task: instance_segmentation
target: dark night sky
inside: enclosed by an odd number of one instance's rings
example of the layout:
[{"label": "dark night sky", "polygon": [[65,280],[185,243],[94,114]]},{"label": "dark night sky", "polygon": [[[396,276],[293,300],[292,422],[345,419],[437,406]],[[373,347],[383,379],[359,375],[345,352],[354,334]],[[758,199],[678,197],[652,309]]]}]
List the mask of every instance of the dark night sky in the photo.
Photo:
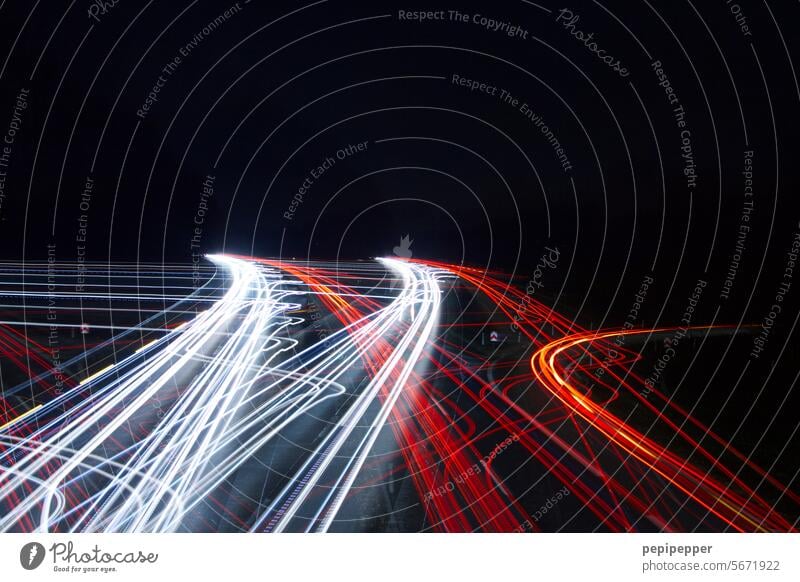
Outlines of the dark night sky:
[{"label": "dark night sky", "polygon": [[[403,234],[412,236],[414,255],[512,270],[526,279],[547,245],[558,246],[564,259],[553,282],[576,305],[584,300],[601,317],[609,305],[625,306],[644,275],[652,272],[660,284],[652,315],[674,300],[677,312],[699,277],[710,281],[706,320],[720,304],[725,319],[739,318],[757,278],[756,304],[769,306],[785,262],[784,253],[798,227],[796,130],[799,96],[789,59],[799,40],[792,26],[800,11],[795,3],[743,4],[748,31],[742,30],[725,2],[574,2],[567,8],[580,18],[568,27],[558,5],[539,6],[520,0],[492,3],[458,3],[469,22],[450,21],[447,4],[249,2],[204,36],[201,30],[235,4],[224,2],[121,2],[103,12],[90,2],[46,2],[31,10],[29,2],[11,0],[2,5],[0,54],[9,55],[2,74],[1,129],[11,120],[18,91],[29,89],[28,103],[12,151],[1,214],[3,257],[10,260],[46,257],[46,244],[55,241],[59,260],[75,260],[80,216],[86,214],[88,256],[95,260],[191,261],[191,241],[206,176],[215,176],[196,250],[291,257],[364,258],[390,253]],[[744,255],[729,301],[717,300],[736,241],[742,210],[744,150],[754,150],[754,207]],[[693,191],[687,187],[678,125],[651,63],[659,59],[685,113],[698,180]],[[310,185],[290,221],[284,216],[300,186],[322,162],[346,146],[365,142],[365,149],[338,160]],[[630,75],[620,76],[571,33],[580,30],[626,67]],[[571,169],[565,171],[546,135],[520,109],[523,103],[543,119],[563,148]],[[400,19],[399,10],[444,10],[445,19],[419,23]],[[476,13],[521,28],[514,37],[472,21]],[[453,84],[453,74],[498,88],[494,96]],[[143,119],[136,115],[161,74],[163,81],[156,100]],[[162,71],[198,34],[202,37],[170,74]],[[79,205],[87,176],[95,183],[86,212]],[[501,100],[502,88],[520,100],[516,105]]]}]

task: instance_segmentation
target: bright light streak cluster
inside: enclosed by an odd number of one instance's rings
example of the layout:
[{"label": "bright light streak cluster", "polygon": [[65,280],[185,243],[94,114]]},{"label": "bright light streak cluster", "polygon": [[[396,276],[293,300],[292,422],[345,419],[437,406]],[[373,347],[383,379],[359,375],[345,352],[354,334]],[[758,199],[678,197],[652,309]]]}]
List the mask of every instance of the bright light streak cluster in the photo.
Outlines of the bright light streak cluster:
[{"label": "bright light streak cluster", "polygon": [[[532,517],[531,500],[547,499],[554,489],[570,493],[561,504],[572,504],[558,528],[580,530],[588,520],[609,531],[681,531],[695,529],[747,531],[792,531],[800,497],[659,391],[645,388],[634,368],[642,355],[613,341],[621,335],[663,334],[669,329],[589,332],[491,273],[444,263],[382,259],[375,263],[302,263],[223,255],[209,257],[219,270],[220,295],[204,287],[178,301],[195,301],[203,310],[181,325],[160,325],[157,314],[143,320],[137,330],[160,333],[109,365],[65,381],[66,391],[53,397],[46,372],[31,377],[30,384],[42,384],[43,401],[25,410],[6,409],[0,428],[0,531],[140,532],[209,531],[212,514],[224,518],[237,530],[261,532],[325,532],[352,518],[352,500],[367,490],[368,472],[387,468],[374,452],[381,438],[393,437],[404,477],[412,484],[428,531],[536,531],[549,528]],[[459,343],[453,330],[490,327],[514,321],[529,358],[515,362],[477,352],[473,342]],[[444,320],[450,294],[465,290],[492,307],[493,312],[474,323]],[[11,327],[0,327],[1,347],[19,364],[26,337]],[[336,325],[324,334],[314,332],[310,313],[319,308]],[[634,403],[635,414],[624,417],[614,408],[621,402]],[[109,341],[121,345],[133,330],[126,330]],[[105,343],[85,350],[84,360],[101,351]]]},{"label": "bright light streak cluster", "polygon": [[[36,429],[21,439],[3,433],[4,459],[19,459],[3,473],[0,500],[14,508],[0,517],[0,530],[34,527],[38,531],[178,531],[185,520],[221,483],[289,424],[300,420],[325,400],[342,396],[347,389],[339,382],[379,340],[390,338],[395,350],[377,375],[357,394],[344,415],[309,456],[283,494],[255,520],[254,530],[268,522],[276,532],[290,528],[327,530],[427,343],[438,316],[440,296],[435,269],[389,260],[383,262],[401,278],[403,286],[390,304],[364,318],[352,335],[345,330],[299,352],[285,330],[304,321],[288,314],[299,307],[304,287],[282,277],[277,270],[248,260],[214,255],[210,259],[230,273],[231,283],[226,295],[185,326],[79,385],[94,387],[91,397],[72,402],[74,388],[24,419],[26,427],[41,419]],[[131,424],[151,422],[152,427],[144,438],[132,438]],[[164,397],[165,388],[177,381],[187,384],[178,397]],[[161,398],[167,411],[152,424],[153,400]],[[321,501],[312,495],[323,479],[332,481]],[[308,503],[314,504],[311,521],[297,515]],[[64,400],[71,404],[63,413],[51,414]],[[381,391],[389,397],[375,405]]]}]

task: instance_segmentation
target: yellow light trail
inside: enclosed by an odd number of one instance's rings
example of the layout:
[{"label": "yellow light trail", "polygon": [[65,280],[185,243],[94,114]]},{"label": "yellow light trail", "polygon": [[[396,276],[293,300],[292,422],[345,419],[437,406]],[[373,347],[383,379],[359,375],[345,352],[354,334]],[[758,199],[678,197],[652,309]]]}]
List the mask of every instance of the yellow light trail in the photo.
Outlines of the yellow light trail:
[{"label": "yellow light trail", "polygon": [[98,377],[114,367],[116,364],[111,364],[89,376],[83,380],[79,382],[79,385],[83,385]]},{"label": "yellow light trail", "polygon": [[0,426],[0,430],[3,430],[12,425],[25,418],[35,412],[44,405],[40,404],[31,409],[12,420]]},{"label": "yellow light trail", "polygon": [[134,352],[134,353],[138,353],[153,345],[158,342],[158,340],[155,340],[143,345]]}]

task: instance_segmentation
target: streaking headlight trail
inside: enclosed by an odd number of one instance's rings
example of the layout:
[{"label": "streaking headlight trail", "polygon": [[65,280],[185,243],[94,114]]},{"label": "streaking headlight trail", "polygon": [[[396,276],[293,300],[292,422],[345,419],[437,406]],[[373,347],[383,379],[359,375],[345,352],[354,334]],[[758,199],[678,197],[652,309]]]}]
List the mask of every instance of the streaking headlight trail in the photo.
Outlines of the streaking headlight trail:
[{"label": "streaking headlight trail", "polygon": [[[0,530],[16,532],[163,532],[196,531],[307,532],[383,530],[409,531],[794,531],[800,496],[771,472],[738,451],[684,406],[646,383],[640,371],[644,351],[614,340],[624,335],[645,343],[670,332],[672,328],[587,331],[494,274],[445,263],[387,258],[360,262],[299,262],[230,255],[209,255],[205,285],[187,292],[185,268],[161,265],[161,284],[147,293],[150,267],[96,269],[89,277],[121,279],[116,289],[80,296],[82,317],[102,302],[112,306],[110,322],[80,323],[81,334],[94,325],[109,336],[104,341],[84,343],[54,371],[38,355],[47,349],[24,335],[34,328],[9,320],[0,326],[2,356],[28,373],[28,379],[4,391],[0,424]],[[684,333],[731,334],[731,328],[697,326]],[[27,290],[16,294],[35,304],[42,294]],[[512,339],[506,331],[512,321],[519,334]],[[122,282],[137,279],[135,294]]]}]

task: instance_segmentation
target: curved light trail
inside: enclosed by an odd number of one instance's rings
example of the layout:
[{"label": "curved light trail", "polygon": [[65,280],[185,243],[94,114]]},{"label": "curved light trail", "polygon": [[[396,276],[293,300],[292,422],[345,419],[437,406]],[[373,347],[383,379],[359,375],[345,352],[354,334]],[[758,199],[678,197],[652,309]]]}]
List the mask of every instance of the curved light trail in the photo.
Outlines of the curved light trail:
[{"label": "curved light trail", "polygon": [[[160,312],[65,361],[65,370],[101,358],[110,345],[124,351],[111,365],[90,367],[83,377],[67,376],[62,393],[53,393],[53,371],[47,371],[48,348],[27,339],[11,325],[0,325],[0,350],[12,365],[21,366],[26,352],[40,369],[32,372],[29,383],[6,390],[0,425],[0,531],[136,532],[206,531],[221,523],[240,531],[325,532],[352,522],[357,501],[385,478],[410,482],[429,531],[535,531],[552,528],[531,517],[554,489],[569,491],[567,529],[598,528],[611,531],[680,531],[692,529],[751,531],[794,531],[794,522],[767,499],[781,498],[790,513],[800,506],[800,497],[651,385],[635,372],[642,355],[616,341],[621,337],[671,332],[665,329],[586,331],[493,273],[437,262],[382,259],[374,263],[300,263],[230,255],[208,256],[217,269],[209,283]],[[499,345],[490,357],[462,336],[512,324],[518,329],[528,356],[513,361]],[[447,319],[448,295],[460,293],[491,307],[492,314],[474,322]],[[376,451],[387,436],[394,441],[401,466],[389,467]],[[35,387],[39,397],[24,408],[18,395]]]}]

